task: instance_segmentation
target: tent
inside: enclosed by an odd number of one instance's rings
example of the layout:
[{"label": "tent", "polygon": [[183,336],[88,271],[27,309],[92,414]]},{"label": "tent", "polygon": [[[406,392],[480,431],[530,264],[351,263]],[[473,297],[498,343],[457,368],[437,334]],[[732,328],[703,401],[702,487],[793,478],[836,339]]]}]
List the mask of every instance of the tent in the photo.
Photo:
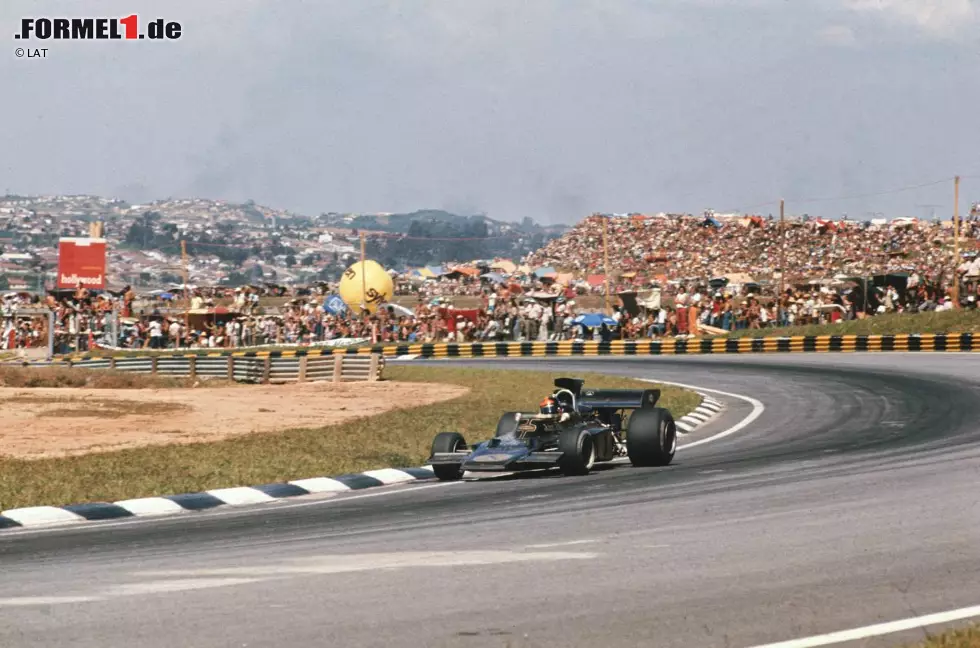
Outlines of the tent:
[{"label": "tent", "polygon": [[516,264],[506,259],[499,259],[490,264],[490,269],[493,270],[499,271],[505,274],[512,274],[517,268]]},{"label": "tent", "polygon": [[422,275],[429,278],[433,278],[441,276],[445,274],[445,269],[441,266],[426,266],[421,269]]},{"label": "tent", "polygon": [[458,266],[446,272],[445,271],[445,276],[466,276],[470,277],[477,276],[481,273],[477,268],[465,266]]},{"label": "tent", "polygon": [[573,273],[558,273],[555,279],[555,283],[563,286],[567,286],[571,285],[574,280],[574,276]]}]

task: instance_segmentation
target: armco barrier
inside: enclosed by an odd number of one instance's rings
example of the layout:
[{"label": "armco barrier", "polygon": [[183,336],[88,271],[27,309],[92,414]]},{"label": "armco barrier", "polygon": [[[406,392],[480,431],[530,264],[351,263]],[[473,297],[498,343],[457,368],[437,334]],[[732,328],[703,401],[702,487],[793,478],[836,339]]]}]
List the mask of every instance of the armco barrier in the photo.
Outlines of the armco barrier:
[{"label": "armco barrier", "polygon": [[960,334],[811,336],[754,338],[724,338],[684,340],[585,342],[571,341],[551,342],[445,343],[364,346],[337,352],[347,354],[378,353],[388,357],[413,356],[424,358],[479,358],[630,355],[731,354],[813,352],[859,352],[918,351],[925,352],[980,351],[980,341],[973,333]]},{"label": "armco barrier", "polygon": [[260,357],[230,354],[220,355],[197,355],[189,353],[148,356],[119,356],[109,357],[85,356],[66,359],[54,364],[91,369],[111,369],[160,375],[222,378],[251,383],[285,383],[315,381],[347,382],[380,380],[385,364],[384,357],[379,353],[353,354],[314,354],[298,356],[292,355],[284,356],[265,353]]},{"label": "armco barrier", "polygon": [[[599,342],[591,341],[467,343],[439,343],[370,345],[339,349],[302,348],[264,351],[178,352],[156,355],[160,364],[166,359],[194,357],[202,364],[211,362],[226,363],[228,357],[247,359],[273,359],[365,356],[376,354],[383,357],[414,356],[424,358],[475,358],[634,355],[786,353],[799,352],[878,352],[901,351],[926,352],[980,352],[980,334],[964,333],[960,334],[928,334],[809,336],[750,338],[712,338],[688,340],[624,341]],[[107,361],[105,356],[82,355],[55,359],[54,364],[94,360]],[[138,356],[139,360],[147,363],[151,356]],[[127,356],[115,356],[119,361]]]}]

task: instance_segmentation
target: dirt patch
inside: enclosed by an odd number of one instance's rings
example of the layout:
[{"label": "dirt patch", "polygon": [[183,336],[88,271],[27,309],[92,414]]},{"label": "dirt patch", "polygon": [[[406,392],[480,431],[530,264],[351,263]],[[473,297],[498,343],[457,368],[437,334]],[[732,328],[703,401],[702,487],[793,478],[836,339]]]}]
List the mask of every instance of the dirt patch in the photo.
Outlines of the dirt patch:
[{"label": "dirt patch", "polygon": [[0,455],[29,459],[85,454],[89,452],[152,445],[214,441],[249,433],[269,433],[298,428],[317,428],[394,410],[421,406],[449,400],[466,394],[469,390],[462,386],[444,384],[382,381],[374,383],[312,383],[299,385],[256,386],[227,388],[158,390],[59,388],[0,388]]}]

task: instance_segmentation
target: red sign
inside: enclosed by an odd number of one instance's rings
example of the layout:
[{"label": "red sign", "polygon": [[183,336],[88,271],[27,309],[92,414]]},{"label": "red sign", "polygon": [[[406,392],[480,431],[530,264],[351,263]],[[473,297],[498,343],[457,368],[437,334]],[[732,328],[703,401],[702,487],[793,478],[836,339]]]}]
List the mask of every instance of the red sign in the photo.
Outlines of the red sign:
[{"label": "red sign", "polygon": [[77,288],[80,282],[84,288],[94,289],[104,289],[106,285],[105,271],[106,267],[106,240],[101,238],[62,238],[59,242],[59,252],[57,285],[59,289],[68,289]]}]

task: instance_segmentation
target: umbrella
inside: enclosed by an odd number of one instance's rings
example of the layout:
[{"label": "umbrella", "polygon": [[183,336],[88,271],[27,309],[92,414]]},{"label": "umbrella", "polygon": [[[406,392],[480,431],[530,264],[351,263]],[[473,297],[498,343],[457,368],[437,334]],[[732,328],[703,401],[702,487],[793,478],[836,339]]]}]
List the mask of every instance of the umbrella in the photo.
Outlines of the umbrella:
[{"label": "umbrella", "polygon": [[501,274],[493,272],[489,272],[482,275],[481,276],[495,283],[504,283],[504,278]]},{"label": "umbrella", "polygon": [[410,309],[402,305],[393,303],[390,303],[385,306],[391,309],[394,313],[400,316],[414,317],[415,313]]},{"label": "umbrella", "polygon": [[572,325],[580,325],[591,328],[599,327],[604,324],[610,327],[618,326],[616,320],[606,315],[599,313],[584,313],[579,315],[572,320]]}]

